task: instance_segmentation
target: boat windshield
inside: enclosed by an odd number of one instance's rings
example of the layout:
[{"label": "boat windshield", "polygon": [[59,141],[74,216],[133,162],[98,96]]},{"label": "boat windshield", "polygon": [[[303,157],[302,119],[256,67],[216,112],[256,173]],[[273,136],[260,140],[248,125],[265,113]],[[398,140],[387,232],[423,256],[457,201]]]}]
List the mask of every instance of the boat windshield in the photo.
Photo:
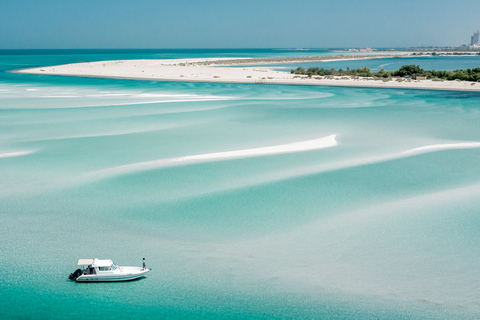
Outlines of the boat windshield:
[{"label": "boat windshield", "polygon": [[111,270],[115,270],[116,268],[117,267],[113,264],[110,266]]}]

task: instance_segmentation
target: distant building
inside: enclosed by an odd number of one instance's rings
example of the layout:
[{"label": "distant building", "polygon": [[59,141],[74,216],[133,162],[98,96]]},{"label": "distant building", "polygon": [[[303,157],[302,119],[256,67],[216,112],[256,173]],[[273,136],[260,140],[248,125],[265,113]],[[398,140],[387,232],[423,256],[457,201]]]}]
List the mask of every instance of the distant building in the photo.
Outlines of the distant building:
[{"label": "distant building", "polygon": [[375,50],[377,49],[367,48],[361,48],[359,49],[352,48],[348,49],[344,49],[344,51],[353,52],[370,52]]},{"label": "distant building", "polygon": [[474,34],[471,38],[471,46],[479,46],[480,32],[480,31],[475,32]]}]

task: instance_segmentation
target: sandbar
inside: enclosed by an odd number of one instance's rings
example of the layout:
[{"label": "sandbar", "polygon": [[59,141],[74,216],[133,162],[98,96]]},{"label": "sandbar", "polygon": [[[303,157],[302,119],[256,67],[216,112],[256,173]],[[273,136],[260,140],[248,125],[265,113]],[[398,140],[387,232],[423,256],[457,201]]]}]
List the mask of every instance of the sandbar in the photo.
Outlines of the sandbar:
[{"label": "sandbar", "polygon": [[6,158],[22,156],[30,154],[34,152],[35,151],[19,151],[17,152],[1,153],[0,156],[0,158]]},{"label": "sandbar", "polygon": [[337,145],[336,136],[335,134],[321,138],[275,146],[265,147],[232,151],[214,153],[191,156],[180,157],[172,160],[175,161],[202,160],[213,159],[223,159],[241,157],[247,157],[268,155],[297,152],[308,151],[325,148],[332,147]]},{"label": "sandbar", "polygon": [[98,179],[139,171],[150,170],[166,166],[177,165],[181,165],[198,162],[211,161],[218,161],[239,158],[245,158],[294,153],[318,150],[333,147],[338,145],[336,138],[336,133],[331,135],[315,139],[293,142],[285,144],[245,149],[217,152],[186,156],[176,158],[152,160],[113,167],[94,172],[88,175],[87,181],[90,181],[93,176]]},{"label": "sandbar", "polygon": [[421,147],[416,148],[402,152],[405,154],[414,153],[419,153],[433,151],[442,150],[457,149],[461,149],[480,148],[480,142],[463,142],[465,143],[460,143],[440,144],[432,145]]}]

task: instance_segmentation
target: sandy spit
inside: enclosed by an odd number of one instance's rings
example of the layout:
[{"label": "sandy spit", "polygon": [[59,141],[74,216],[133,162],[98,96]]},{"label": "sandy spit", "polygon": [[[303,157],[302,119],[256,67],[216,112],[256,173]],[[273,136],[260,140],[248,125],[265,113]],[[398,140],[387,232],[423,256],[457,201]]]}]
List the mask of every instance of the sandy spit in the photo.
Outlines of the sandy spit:
[{"label": "sandy spit", "polygon": [[266,67],[245,66],[249,64],[258,64],[304,62],[338,60],[393,58],[400,55],[367,55],[361,56],[300,57],[290,58],[213,58],[191,59],[147,60],[127,60],[78,63],[20,70],[14,72],[20,73],[71,76],[111,78],[175,81],[243,83],[272,84],[320,85],[333,86],[392,88],[480,91],[480,83],[463,81],[438,81],[428,80],[394,79],[387,81],[358,77],[354,79],[350,77],[311,77],[291,74],[290,72],[276,71]]}]

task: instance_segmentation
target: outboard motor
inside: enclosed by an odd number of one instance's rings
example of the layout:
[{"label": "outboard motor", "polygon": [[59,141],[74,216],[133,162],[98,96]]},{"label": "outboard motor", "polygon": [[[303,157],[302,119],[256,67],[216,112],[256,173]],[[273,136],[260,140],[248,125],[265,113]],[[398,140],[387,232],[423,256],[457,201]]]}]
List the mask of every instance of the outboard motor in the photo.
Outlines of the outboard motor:
[{"label": "outboard motor", "polygon": [[69,279],[71,280],[75,280],[82,274],[82,270],[81,269],[77,269],[75,272],[70,274]]}]

